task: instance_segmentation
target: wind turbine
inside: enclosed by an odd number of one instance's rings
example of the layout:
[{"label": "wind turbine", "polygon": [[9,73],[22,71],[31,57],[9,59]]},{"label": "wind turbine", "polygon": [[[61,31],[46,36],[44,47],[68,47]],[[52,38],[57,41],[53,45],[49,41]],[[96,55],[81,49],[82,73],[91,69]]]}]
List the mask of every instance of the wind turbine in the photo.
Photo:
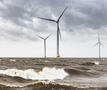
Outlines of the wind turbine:
[{"label": "wind turbine", "polygon": [[94,45],[98,45],[99,53],[99,60],[101,60],[101,47],[102,43],[100,38],[100,34],[98,34],[98,42]]},{"label": "wind turbine", "polygon": [[45,38],[42,37],[38,35],[37,36],[44,41],[44,58],[46,58],[46,41],[51,35],[52,34],[49,35]]},{"label": "wind turbine", "polygon": [[62,35],[61,34],[59,26],[59,22],[65,11],[66,11],[67,7],[66,7],[61,14],[57,20],[50,19],[38,17],[40,19],[47,20],[48,21],[55,22],[57,25],[57,56],[55,57],[60,58],[59,49],[59,38],[61,37],[58,37]]}]

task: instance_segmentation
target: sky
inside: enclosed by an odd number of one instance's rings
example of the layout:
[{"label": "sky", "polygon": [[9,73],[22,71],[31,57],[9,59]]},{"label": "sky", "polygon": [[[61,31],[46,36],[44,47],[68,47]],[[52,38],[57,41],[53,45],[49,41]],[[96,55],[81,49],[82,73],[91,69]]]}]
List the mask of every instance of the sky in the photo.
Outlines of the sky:
[{"label": "sky", "polygon": [[100,34],[102,43],[103,44],[101,48],[101,56],[103,57],[107,57],[106,51],[107,49],[107,0],[0,0],[0,57],[43,57],[44,54],[43,49],[43,40],[42,40],[36,36],[39,35],[45,38],[46,37],[50,34],[53,34],[47,40],[47,56],[50,57],[56,57],[56,32],[57,28],[55,23],[42,20],[41,21],[38,17],[53,19],[57,20],[60,15],[65,8],[68,7],[64,14],[61,18],[60,23],[61,36],[60,43],[60,56],[63,57],[98,57],[98,46],[95,46],[96,42],[97,44],[98,33]]}]

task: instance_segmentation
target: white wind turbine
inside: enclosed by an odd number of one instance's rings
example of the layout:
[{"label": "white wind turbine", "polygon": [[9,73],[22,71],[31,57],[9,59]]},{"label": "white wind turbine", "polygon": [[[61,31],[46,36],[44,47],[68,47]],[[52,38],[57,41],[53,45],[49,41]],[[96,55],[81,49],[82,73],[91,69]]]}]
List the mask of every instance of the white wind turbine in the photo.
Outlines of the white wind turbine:
[{"label": "white wind turbine", "polygon": [[98,45],[99,57],[100,60],[101,58],[101,48],[102,42],[101,41],[100,34],[98,34],[98,42],[94,45]]},{"label": "white wind turbine", "polygon": [[[101,60],[101,45],[103,45],[101,41],[100,34],[98,34],[98,40],[96,44],[94,45],[98,45],[98,50],[99,52],[98,51],[99,56],[99,60]],[[99,64],[99,62],[95,62],[95,64]]]},{"label": "white wind turbine", "polygon": [[49,35],[45,38],[38,35],[37,36],[44,41],[44,58],[48,57],[46,55],[46,44],[47,46],[46,41],[51,35],[52,34]]}]

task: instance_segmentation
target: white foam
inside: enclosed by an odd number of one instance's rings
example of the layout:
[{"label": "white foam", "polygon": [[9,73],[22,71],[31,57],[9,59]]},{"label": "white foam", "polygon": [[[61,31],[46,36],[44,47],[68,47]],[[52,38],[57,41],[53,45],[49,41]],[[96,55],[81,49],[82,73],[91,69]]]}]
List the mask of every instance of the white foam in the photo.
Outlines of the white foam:
[{"label": "white foam", "polygon": [[10,59],[10,61],[15,62],[16,62],[16,59]]},{"label": "white foam", "polygon": [[96,64],[94,65],[99,65],[101,63],[98,61],[93,62]]},{"label": "white foam", "polygon": [[38,80],[49,80],[50,81],[59,79],[63,79],[67,76],[69,75],[62,69],[50,68],[46,67],[44,68],[42,69],[44,70],[37,72],[35,71],[37,70],[31,69],[24,70],[12,69],[0,70],[0,74],[9,75],[7,76],[17,77],[15,76],[20,77],[25,79]]}]

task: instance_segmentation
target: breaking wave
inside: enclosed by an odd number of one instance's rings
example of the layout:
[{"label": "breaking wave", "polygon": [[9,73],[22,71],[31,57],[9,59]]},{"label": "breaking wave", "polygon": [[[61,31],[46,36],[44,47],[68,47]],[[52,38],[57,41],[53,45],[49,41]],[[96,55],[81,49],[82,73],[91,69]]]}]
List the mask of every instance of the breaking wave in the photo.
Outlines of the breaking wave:
[{"label": "breaking wave", "polygon": [[45,67],[45,69],[44,67],[42,71],[37,71],[33,69],[21,70],[16,69],[12,69],[0,70],[0,74],[6,75],[14,77],[20,77],[25,79],[38,80],[46,80],[51,81],[59,79],[64,79],[67,75],[68,77],[68,73],[67,73],[62,69],[51,68]]}]

